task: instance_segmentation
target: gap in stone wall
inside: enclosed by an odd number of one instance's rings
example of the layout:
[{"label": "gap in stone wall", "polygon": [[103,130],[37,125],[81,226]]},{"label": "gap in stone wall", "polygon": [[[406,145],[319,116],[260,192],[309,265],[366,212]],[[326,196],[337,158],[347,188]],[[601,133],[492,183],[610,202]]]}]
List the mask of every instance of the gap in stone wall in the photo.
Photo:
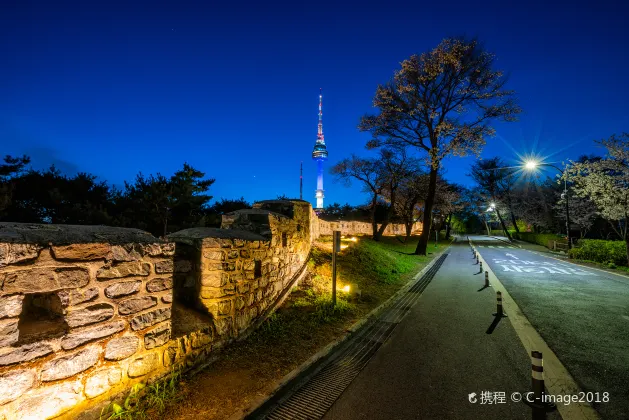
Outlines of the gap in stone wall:
[{"label": "gap in stone wall", "polygon": [[62,306],[59,296],[55,293],[37,293],[25,295],[23,302],[22,311],[19,318],[18,326],[19,336],[17,345],[21,345],[62,336],[70,329],[64,318]]},{"label": "gap in stone wall", "polygon": [[[171,323],[172,331],[172,337],[174,339],[185,336],[192,332],[206,330],[214,324],[211,316],[201,310],[200,302],[198,300],[199,295],[196,270],[191,270],[188,272],[175,272],[173,278]],[[176,244],[174,260],[176,265],[185,261],[193,263],[200,260],[200,251],[191,245],[180,244]]]}]

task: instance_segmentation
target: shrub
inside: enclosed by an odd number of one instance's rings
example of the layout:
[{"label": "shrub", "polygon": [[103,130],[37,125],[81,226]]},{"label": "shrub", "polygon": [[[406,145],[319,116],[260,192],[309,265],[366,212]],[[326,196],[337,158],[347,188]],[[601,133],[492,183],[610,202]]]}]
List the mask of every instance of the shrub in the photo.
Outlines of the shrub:
[{"label": "shrub", "polygon": [[608,265],[611,269],[614,266],[627,266],[626,245],[624,241],[612,241],[588,239],[578,240],[578,247],[572,248],[569,253],[570,257],[575,259],[588,260]]},{"label": "shrub", "polygon": [[544,246],[548,248],[552,248],[553,241],[567,243],[564,237],[559,235],[551,234],[541,234],[529,232],[522,232],[518,233],[513,233],[513,237],[517,239],[532,243],[538,244]]}]

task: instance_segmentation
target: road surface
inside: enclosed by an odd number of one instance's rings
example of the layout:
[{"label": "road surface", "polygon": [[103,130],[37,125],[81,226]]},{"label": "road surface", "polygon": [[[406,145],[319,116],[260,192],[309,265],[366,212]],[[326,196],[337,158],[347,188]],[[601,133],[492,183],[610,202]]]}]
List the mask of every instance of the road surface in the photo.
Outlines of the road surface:
[{"label": "road surface", "polygon": [[533,252],[512,247],[492,238],[470,236],[488,264],[531,323],[569,371],[584,391],[610,393],[610,403],[592,404],[604,419],[629,419],[629,278],[551,258]]},{"label": "road surface", "polygon": [[[502,319],[490,335],[487,330],[494,320],[495,298],[491,288],[480,290],[484,282],[483,276],[474,274],[479,271],[465,240],[453,245],[441,268],[413,307],[388,339],[327,413],[324,419],[444,419],[531,419],[531,410],[525,404],[511,402],[511,393],[530,391],[530,359],[508,320]],[[504,394],[505,401],[497,397],[492,404],[481,404],[482,391]],[[559,416],[554,413],[547,418],[556,420]],[[468,400],[473,392],[476,404]]]}]

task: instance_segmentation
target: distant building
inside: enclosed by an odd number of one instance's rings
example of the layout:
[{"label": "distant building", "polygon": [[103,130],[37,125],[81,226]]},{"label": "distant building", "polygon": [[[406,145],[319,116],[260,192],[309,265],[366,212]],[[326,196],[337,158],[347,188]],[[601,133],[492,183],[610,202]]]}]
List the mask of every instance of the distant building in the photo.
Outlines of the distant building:
[{"label": "distant building", "polygon": [[322,210],[324,206],[323,201],[324,197],[323,182],[323,162],[327,160],[328,154],[324,138],[322,123],[322,93],[320,89],[319,102],[319,117],[317,138],[315,144],[312,154],[312,158],[317,162],[317,187],[315,196],[316,198],[316,203],[315,210]]}]

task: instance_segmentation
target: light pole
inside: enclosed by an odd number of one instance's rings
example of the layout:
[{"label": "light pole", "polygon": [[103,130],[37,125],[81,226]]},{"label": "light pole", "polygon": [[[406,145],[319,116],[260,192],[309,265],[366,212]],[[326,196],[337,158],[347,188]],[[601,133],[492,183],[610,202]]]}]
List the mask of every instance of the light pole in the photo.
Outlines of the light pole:
[{"label": "light pole", "polygon": [[533,170],[539,166],[548,166],[558,170],[564,179],[564,192],[561,197],[564,198],[565,204],[565,209],[566,229],[568,244],[568,249],[572,248],[571,247],[570,222],[569,213],[569,206],[567,184],[567,177],[565,173],[565,169],[562,169],[552,164],[548,163],[543,163],[532,160],[530,160],[525,163],[525,168],[528,170]]}]

